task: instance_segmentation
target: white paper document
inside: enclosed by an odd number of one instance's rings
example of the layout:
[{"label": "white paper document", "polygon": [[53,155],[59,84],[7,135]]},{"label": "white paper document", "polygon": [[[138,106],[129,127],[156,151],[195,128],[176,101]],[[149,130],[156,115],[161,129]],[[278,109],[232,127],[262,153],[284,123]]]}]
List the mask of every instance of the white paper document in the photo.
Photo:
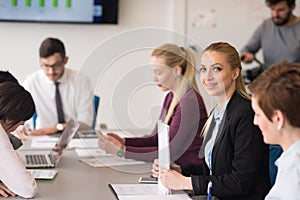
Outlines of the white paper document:
[{"label": "white paper document", "polygon": [[31,147],[33,148],[46,149],[50,149],[54,147],[57,142],[59,138],[58,137],[42,136],[35,136],[31,138]]},{"label": "white paper document", "polygon": [[74,150],[76,151],[76,152],[79,157],[96,157],[109,156],[113,156],[110,154],[105,153],[105,151],[101,149],[97,148],[89,148],[83,149],[79,148]]},{"label": "white paper document", "polygon": [[[170,168],[170,159],[169,140],[169,126],[161,121],[158,121],[158,150],[159,148],[158,157],[159,167],[164,167],[168,169]],[[164,186],[161,182],[159,178],[158,179],[158,183],[159,191],[160,191],[164,194],[170,194],[171,192],[171,190],[165,187]]]},{"label": "white paper document", "polygon": [[72,139],[72,140],[68,146],[70,147],[68,148],[84,148],[82,149],[87,148],[98,148],[98,138],[83,138],[85,139],[79,138],[74,138],[76,139]]},{"label": "white paper document", "polygon": [[48,180],[53,179],[56,175],[57,174],[57,170],[49,169],[27,169],[27,171],[31,173],[35,179],[44,179]]},{"label": "white paper document", "polygon": [[106,167],[115,166],[130,165],[143,164],[146,162],[140,161],[135,161],[137,160],[119,158],[119,157],[113,155],[111,156],[107,156],[95,158],[81,158],[80,161],[85,163],[93,167]]},{"label": "white paper document", "polygon": [[168,195],[166,195],[162,193],[158,190],[158,185],[154,184],[111,184],[109,185],[119,200],[154,200],[152,199],[159,200],[182,200],[191,199],[187,194],[182,191],[177,191],[172,194]]}]

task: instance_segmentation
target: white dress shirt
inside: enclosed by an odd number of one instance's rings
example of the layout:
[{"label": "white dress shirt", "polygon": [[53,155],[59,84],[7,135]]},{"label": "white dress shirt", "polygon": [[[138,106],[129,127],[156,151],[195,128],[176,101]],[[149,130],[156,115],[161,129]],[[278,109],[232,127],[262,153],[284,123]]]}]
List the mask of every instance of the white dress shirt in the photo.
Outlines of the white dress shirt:
[{"label": "white dress shirt", "polygon": [[[68,122],[72,117],[78,121],[83,122],[91,126],[93,121],[93,93],[89,79],[85,76],[71,69],[65,68],[63,76],[58,80],[59,84],[59,89],[61,97],[64,116],[65,121]],[[36,109],[37,116],[36,123],[36,129],[52,126],[56,125],[58,123],[56,106],[55,97],[55,87],[54,82],[50,80],[42,69],[41,69],[26,77],[23,86],[30,92],[34,100]]]},{"label": "white dress shirt", "polygon": [[25,167],[19,156],[15,150],[14,150],[6,132],[0,123],[0,178],[1,182],[7,186],[10,190],[16,194],[25,198],[32,198],[35,194],[37,190],[37,186],[34,178],[29,171],[27,172]]},{"label": "white dress shirt", "polygon": [[277,160],[275,163],[278,167],[278,170],[274,186],[271,189],[269,193],[266,197],[265,199],[268,200],[283,200],[287,199],[292,200],[300,200],[300,140],[297,141],[297,142],[292,145],[284,152],[282,154]]}]

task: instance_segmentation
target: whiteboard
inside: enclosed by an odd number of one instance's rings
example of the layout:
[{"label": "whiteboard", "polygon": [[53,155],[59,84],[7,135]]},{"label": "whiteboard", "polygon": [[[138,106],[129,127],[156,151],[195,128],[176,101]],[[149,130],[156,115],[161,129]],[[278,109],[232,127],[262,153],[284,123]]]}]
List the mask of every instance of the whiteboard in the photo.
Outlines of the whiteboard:
[{"label": "whiteboard", "polygon": [[[187,0],[186,15],[186,31],[187,35],[194,39],[203,48],[209,44],[216,41],[225,41],[230,43],[235,46],[239,50],[244,46],[255,30],[262,22],[266,18],[271,16],[269,8],[265,4],[265,0],[193,0]],[[296,0],[296,8],[293,13],[298,16],[300,15],[300,0]]]}]

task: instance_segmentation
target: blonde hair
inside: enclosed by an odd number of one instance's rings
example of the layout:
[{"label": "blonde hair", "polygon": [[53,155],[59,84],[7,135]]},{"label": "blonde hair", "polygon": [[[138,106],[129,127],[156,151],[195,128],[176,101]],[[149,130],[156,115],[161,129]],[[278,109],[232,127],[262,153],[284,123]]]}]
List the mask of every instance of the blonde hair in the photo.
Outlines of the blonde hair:
[{"label": "blonde hair", "polygon": [[188,82],[192,87],[193,89],[199,93],[199,89],[197,85],[195,77],[196,71],[195,64],[196,64],[193,52],[190,48],[184,47],[180,47],[174,44],[168,43],[167,43],[160,46],[153,51],[151,56],[160,57],[165,59],[166,63],[166,65],[172,68],[179,66],[182,68],[182,75]]},{"label": "blonde hair", "polygon": [[242,69],[241,62],[239,55],[239,54],[235,48],[231,45],[229,43],[223,42],[217,42],[211,44],[203,50],[205,51],[203,52],[209,51],[213,51],[224,54],[226,58],[226,59],[232,70],[234,70],[238,68],[240,71],[240,72],[235,82],[236,89],[241,95],[247,99],[250,99],[250,95],[246,91],[242,75],[241,74]]}]

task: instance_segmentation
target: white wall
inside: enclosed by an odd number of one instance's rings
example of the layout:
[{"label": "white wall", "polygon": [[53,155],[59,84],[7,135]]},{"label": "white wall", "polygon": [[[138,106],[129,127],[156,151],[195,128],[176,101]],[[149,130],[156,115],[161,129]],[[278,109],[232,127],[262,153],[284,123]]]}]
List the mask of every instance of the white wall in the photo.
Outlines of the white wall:
[{"label": "white wall", "polygon": [[[101,96],[98,123],[107,123],[110,128],[140,128],[151,129],[156,121],[164,95],[151,81],[151,73],[147,65],[152,49],[165,42],[175,42],[180,45],[197,43],[203,47],[215,40],[226,40],[240,48],[244,40],[250,36],[255,28],[254,24],[259,24],[261,20],[261,13],[267,12],[265,16],[269,16],[269,12],[262,2],[255,12],[259,14],[259,19],[249,16],[252,12],[244,12],[240,9],[248,9],[249,2],[245,2],[241,0],[231,0],[229,4],[225,3],[219,4],[219,1],[177,0],[119,0],[119,23],[115,25],[81,25],[61,24],[17,23],[0,22],[0,68],[9,70],[22,82],[28,74],[39,68],[38,55],[38,49],[41,42],[44,38],[50,36],[59,38],[65,43],[67,52],[70,57],[67,67],[79,70],[90,77],[95,93]],[[216,9],[212,20],[206,19],[194,28],[191,23],[196,13],[207,16],[212,9]],[[208,111],[214,104],[208,95],[202,92]],[[252,20],[250,28],[244,19]],[[246,30],[243,24],[247,27],[247,35],[239,33]],[[184,33],[191,37],[187,39],[180,33]],[[216,26],[211,26],[211,21],[216,21]],[[295,13],[299,14],[299,4]],[[262,0],[256,0],[257,5]],[[148,28],[155,27],[160,29]]]},{"label": "white wall", "polygon": [[[29,73],[39,69],[38,54],[38,49],[41,42],[44,38],[49,36],[60,38],[65,44],[67,53],[70,57],[67,66],[81,71],[90,77],[92,83],[96,94],[101,96],[99,119],[102,123],[107,123],[109,127],[134,128],[138,127],[152,129],[159,111],[164,94],[151,84],[151,73],[145,64],[149,61],[150,50],[142,51],[133,54],[117,55],[121,57],[110,67],[115,71],[107,77],[107,73],[99,77],[106,66],[100,66],[105,58],[111,54],[111,51],[117,50],[121,47],[128,51],[132,51],[130,43],[136,43],[134,36],[129,36],[130,41],[118,41],[114,42],[114,36],[118,37],[118,34],[138,28],[150,27],[171,28],[175,24],[180,27],[180,24],[172,22],[175,6],[181,4],[175,4],[175,0],[119,0],[119,21],[117,25],[89,25],[30,23],[16,23],[0,22],[0,68],[8,70],[12,73],[22,82]],[[144,66],[137,76],[144,77],[145,81],[148,85],[137,90],[133,88],[136,91],[125,91],[129,88],[122,88],[123,95],[112,91],[114,90],[114,83],[122,81],[122,77],[126,77],[127,71],[139,66]],[[172,36],[162,34],[162,38],[158,37],[154,38],[155,42],[151,44],[151,34],[145,37],[139,36],[141,41],[148,41],[151,47],[156,46],[167,41],[171,41]],[[109,41],[110,50],[100,48],[102,44]],[[122,111],[111,111],[116,110],[112,106],[119,108],[119,105],[124,105]],[[131,119],[119,122],[121,115]],[[111,95],[118,95],[117,101],[113,101]],[[145,48],[144,43],[133,48]],[[100,81],[106,81],[100,86],[96,85]],[[131,84],[125,81],[125,85]],[[96,53],[100,51],[100,55]],[[130,98],[127,94],[131,94]]]}]

